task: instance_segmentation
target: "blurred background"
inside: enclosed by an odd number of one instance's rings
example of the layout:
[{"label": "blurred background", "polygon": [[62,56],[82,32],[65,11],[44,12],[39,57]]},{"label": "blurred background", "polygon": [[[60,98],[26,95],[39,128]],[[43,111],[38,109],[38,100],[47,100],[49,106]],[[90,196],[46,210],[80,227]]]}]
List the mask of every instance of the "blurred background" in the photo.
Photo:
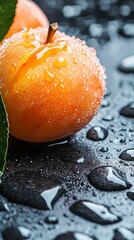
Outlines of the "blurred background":
[{"label": "blurred background", "polygon": [[[120,34],[125,34],[125,30],[128,36],[133,33],[134,36],[134,1],[132,0],[125,1],[119,0],[35,0],[36,3],[41,7],[48,17],[50,22],[58,21],[61,25],[67,28],[73,27],[77,29],[76,33],[83,36],[87,34],[91,37],[101,39],[106,41],[110,41],[110,35],[112,34],[116,26],[116,28]],[[127,25],[127,27],[123,26],[128,23],[130,23],[133,25]],[[71,29],[68,30],[71,32]]]}]

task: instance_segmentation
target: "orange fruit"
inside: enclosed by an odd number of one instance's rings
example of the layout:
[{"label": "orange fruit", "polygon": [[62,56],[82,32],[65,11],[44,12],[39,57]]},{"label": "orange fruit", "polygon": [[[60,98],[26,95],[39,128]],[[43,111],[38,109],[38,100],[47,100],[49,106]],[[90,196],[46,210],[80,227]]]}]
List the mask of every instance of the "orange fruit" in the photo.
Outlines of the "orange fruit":
[{"label": "orange fruit", "polygon": [[10,37],[13,34],[20,31],[24,28],[35,28],[39,26],[48,26],[48,20],[45,14],[44,13],[37,4],[30,0],[19,0],[17,4],[16,13],[16,14],[14,18],[13,22],[6,36],[4,37],[6,38]]},{"label": "orange fruit", "polygon": [[36,142],[48,142],[57,140],[71,135],[75,133],[85,126],[94,116],[100,106],[105,90],[105,78],[104,69],[100,64],[94,49],[87,47],[85,43],[79,39],[67,36],[64,34],[57,31],[49,43],[46,43],[48,30],[45,28],[33,29],[25,30],[15,34],[4,42],[3,43],[0,48],[0,88],[8,114],[10,126],[10,134],[17,138],[27,141]]}]

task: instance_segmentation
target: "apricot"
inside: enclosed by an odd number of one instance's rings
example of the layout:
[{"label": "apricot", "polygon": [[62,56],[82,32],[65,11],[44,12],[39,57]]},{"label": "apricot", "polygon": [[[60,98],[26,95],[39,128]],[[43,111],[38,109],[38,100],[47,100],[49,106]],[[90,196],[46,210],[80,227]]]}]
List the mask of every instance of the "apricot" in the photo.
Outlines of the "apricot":
[{"label": "apricot", "polygon": [[54,36],[48,37],[48,30],[45,28],[39,28],[35,29],[28,29],[15,34],[11,37],[3,42],[0,48],[0,88],[8,114],[10,126],[10,134],[17,138],[27,141],[34,142],[48,142],[57,140],[71,135],[75,133],[85,126],[94,116],[100,106],[105,90],[105,70],[100,64],[94,49],[87,47],[85,43],[79,39],[67,36],[63,33],[57,31]]},{"label": "apricot", "polygon": [[24,28],[36,28],[40,26],[48,26],[48,20],[45,14],[44,13],[37,4],[30,0],[19,0],[17,4],[16,13],[14,20],[8,32],[5,37],[6,39],[15,33],[16,33],[20,31]]}]

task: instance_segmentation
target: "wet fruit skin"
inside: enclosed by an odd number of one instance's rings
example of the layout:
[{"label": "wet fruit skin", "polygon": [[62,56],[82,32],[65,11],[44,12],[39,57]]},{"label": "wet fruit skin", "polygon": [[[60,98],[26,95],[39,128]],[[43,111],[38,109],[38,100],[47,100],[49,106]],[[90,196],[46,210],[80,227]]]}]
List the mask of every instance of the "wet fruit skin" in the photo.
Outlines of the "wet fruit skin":
[{"label": "wet fruit skin", "polygon": [[8,32],[5,37],[6,38],[10,37],[11,35],[20,31],[24,28],[35,28],[40,26],[44,27],[45,26],[47,27],[49,23],[48,24],[48,20],[46,16],[43,12],[39,7],[39,6],[32,1],[30,0],[18,0],[16,11],[16,15],[15,16],[12,24]]},{"label": "wet fruit skin", "polygon": [[85,43],[76,38],[67,36],[63,33],[57,31],[53,38],[53,42],[51,43],[45,44],[48,30],[45,28],[37,28],[28,30],[15,34],[10,38],[4,41],[3,45],[0,48],[0,89],[7,109],[10,126],[10,134],[22,140],[33,142],[48,142],[57,140],[71,135],[75,133],[85,126],[94,116],[100,106],[105,90],[105,80],[104,69],[100,64],[95,54],[95,49],[86,47]]}]

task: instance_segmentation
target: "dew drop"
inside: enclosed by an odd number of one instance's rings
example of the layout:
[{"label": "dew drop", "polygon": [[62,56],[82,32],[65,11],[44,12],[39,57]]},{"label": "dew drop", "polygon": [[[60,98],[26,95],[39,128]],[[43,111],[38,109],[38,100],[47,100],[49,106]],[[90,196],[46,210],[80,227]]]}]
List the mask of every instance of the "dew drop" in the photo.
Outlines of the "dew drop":
[{"label": "dew drop", "polygon": [[48,224],[58,224],[58,218],[54,215],[49,215],[45,218],[45,222]]},{"label": "dew drop", "polygon": [[120,70],[127,73],[134,73],[134,55],[129,55],[131,56],[125,57],[123,60],[122,58],[121,64],[120,62],[118,69],[119,67],[119,71]]},{"label": "dew drop", "polygon": [[134,232],[131,231],[131,230],[124,227],[120,227],[116,229],[115,230],[115,234],[113,238],[113,240],[134,240]]},{"label": "dew drop", "polygon": [[130,103],[122,108],[120,111],[120,114],[123,116],[127,117],[134,118],[134,102],[133,102],[131,103]]},{"label": "dew drop", "polygon": [[73,61],[74,63],[78,63],[78,59],[76,58],[74,58]]},{"label": "dew drop", "polygon": [[123,173],[120,169],[110,166],[101,166],[96,168],[88,175],[88,179],[91,184],[95,187],[101,190],[108,191],[116,191],[128,189],[132,186],[128,181],[124,172]]},{"label": "dew drop", "polygon": [[64,85],[60,83],[58,89],[61,93],[65,93],[66,91],[66,89]]},{"label": "dew drop", "polygon": [[4,178],[3,177],[1,189],[3,195],[10,201],[15,203],[22,204],[39,209],[43,209],[45,210],[52,209],[52,208],[57,200],[63,192],[64,191],[62,187],[60,182],[58,180],[46,179],[47,178],[41,176],[38,172],[32,171],[21,171],[13,174],[8,177]]},{"label": "dew drop", "polygon": [[110,212],[109,208],[106,206],[98,204],[85,200],[86,201],[79,201],[73,204],[70,208],[71,212],[72,212],[77,215],[92,222],[98,223],[103,225],[108,224],[112,224],[120,221],[121,219],[121,218],[117,216]]},{"label": "dew drop", "polygon": [[28,31],[27,30],[27,29],[23,32],[22,37],[30,39],[29,38],[30,36]]},{"label": "dew drop", "polygon": [[60,57],[56,58],[53,62],[53,66],[59,68],[64,67],[68,64],[67,63],[66,59],[62,57]]},{"label": "dew drop", "polygon": [[76,232],[67,232],[65,233],[60,235],[55,238],[54,240],[95,240],[95,238],[90,237],[87,235],[82,233]]},{"label": "dew drop", "polygon": [[2,233],[3,237],[4,240],[17,240],[28,239],[31,235],[31,230],[27,228],[20,226],[10,226],[12,227],[8,227],[4,229]]},{"label": "dew drop", "polygon": [[87,133],[87,138],[94,141],[98,141],[106,139],[108,135],[108,130],[102,127],[98,126],[95,126],[90,129],[89,130]]},{"label": "dew drop", "polygon": [[49,81],[53,81],[52,80],[54,77],[55,76],[51,73],[46,69],[45,68],[44,76],[46,81],[51,82]]},{"label": "dew drop", "polygon": [[16,68],[16,63],[13,63],[11,67],[11,72],[15,72]]},{"label": "dew drop", "polygon": [[31,49],[35,48],[35,46],[32,42],[28,41],[24,41],[23,46],[26,48],[31,48]]},{"label": "dew drop", "polygon": [[131,149],[127,149],[121,152],[121,154],[119,156],[120,159],[127,161],[134,161],[134,148],[129,148]]}]

